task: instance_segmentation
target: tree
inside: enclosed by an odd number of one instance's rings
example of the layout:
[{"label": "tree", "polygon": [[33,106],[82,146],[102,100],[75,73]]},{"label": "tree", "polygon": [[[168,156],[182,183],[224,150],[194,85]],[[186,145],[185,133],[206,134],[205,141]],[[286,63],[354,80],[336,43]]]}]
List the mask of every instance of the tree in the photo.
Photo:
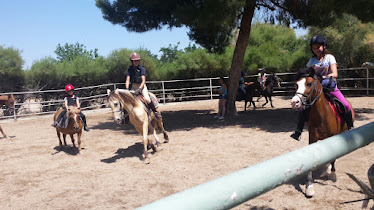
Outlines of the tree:
[{"label": "tree", "polygon": [[262,12],[270,22],[278,21],[280,24],[288,26],[292,23],[296,23],[302,27],[316,25],[325,26],[344,13],[355,14],[361,21],[371,21],[374,10],[374,2],[369,0],[347,1],[349,0],[330,0],[326,1],[318,0],[211,0],[190,1],[184,0],[177,1],[171,0],[158,1],[150,0],[116,0],[112,1],[108,0],[96,0],[96,4],[101,10],[106,20],[124,27],[129,31],[142,32],[154,29],[159,29],[167,25],[169,28],[187,26],[190,30],[188,34],[190,38],[203,47],[210,51],[219,52],[224,52],[225,46],[229,45],[234,33],[230,33],[239,27],[239,31],[231,64],[229,75],[229,96],[227,109],[229,114],[233,116],[237,86],[251,30],[251,24],[255,11]]},{"label": "tree", "polygon": [[22,89],[24,84],[24,73],[22,69],[22,66],[24,62],[21,56],[21,51],[12,47],[7,48],[3,46],[0,46],[0,92],[7,92],[18,91]]},{"label": "tree", "polygon": [[69,61],[69,62],[75,59],[79,56],[83,56],[90,59],[94,59],[98,57],[98,49],[96,49],[88,51],[84,45],[77,42],[76,44],[71,44],[65,43],[64,47],[59,44],[58,45],[56,48],[55,52],[57,56],[57,58],[60,62],[65,61]]}]

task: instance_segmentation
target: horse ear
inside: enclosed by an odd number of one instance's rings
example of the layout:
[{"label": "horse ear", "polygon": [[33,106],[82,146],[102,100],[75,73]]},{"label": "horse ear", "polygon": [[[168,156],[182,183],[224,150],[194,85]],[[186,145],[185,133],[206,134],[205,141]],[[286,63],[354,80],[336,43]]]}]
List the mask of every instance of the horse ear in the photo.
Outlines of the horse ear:
[{"label": "horse ear", "polygon": [[315,69],[311,67],[309,69],[309,75],[310,77],[314,77],[315,73]]},{"label": "horse ear", "polygon": [[111,92],[111,90],[109,89],[107,89],[107,95],[109,96]]}]

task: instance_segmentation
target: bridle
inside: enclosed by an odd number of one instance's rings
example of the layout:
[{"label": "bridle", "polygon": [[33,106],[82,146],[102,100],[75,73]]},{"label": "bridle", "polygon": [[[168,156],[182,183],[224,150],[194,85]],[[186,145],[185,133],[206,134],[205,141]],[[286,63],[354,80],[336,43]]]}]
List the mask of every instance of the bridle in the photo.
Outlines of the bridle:
[{"label": "bridle", "polygon": [[[312,93],[316,90],[317,86],[317,79],[315,75],[311,78],[315,79],[314,80],[313,84],[312,89],[308,95],[302,93],[296,92],[296,94],[295,95],[299,97],[302,105],[304,109],[312,106],[317,100],[321,95],[323,91],[323,90],[322,86],[321,89],[317,96],[312,100],[311,97],[312,97]],[[306,77],[310,77],[312,76],[303,76]],[[300,96],[300,95],[304,97],[304,99],[301,97]],[[309,103],[307,102],[310,101]]]}]

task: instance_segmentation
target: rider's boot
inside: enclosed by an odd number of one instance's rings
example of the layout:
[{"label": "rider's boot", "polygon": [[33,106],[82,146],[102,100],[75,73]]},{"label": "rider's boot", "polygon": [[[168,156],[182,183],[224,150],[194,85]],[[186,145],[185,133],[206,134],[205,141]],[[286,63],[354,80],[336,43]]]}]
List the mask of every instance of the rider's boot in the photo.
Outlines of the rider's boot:
[{"label": "rider's boot", "polygon": [[162,118],[162,115],[159,113],[157,111],[154,104],[152,103],[154,102],[150,102],[148,105],[149,108],[153,111],[154,115],[158,118]]},{"label": "rider's boot", "polygon": [[304,111],[300,111],[299,114],[298,119],[297,128],[294,132],[294,133],[289,136],[293,138],[294,138],[294,139],[299,141],[306,119]]},{"label": "rider's boot", "polygon": [[349,131],[352,127],[353,129],[353,123],[352,112],[350,111],[346,113],[345,112],[344,118],[347,124],[348,129]]},{"label": "rider's boot", "polygon": [[60,121],[63,117],[66,112],[65,110],[63,111],[62,111],[52,125],[53,127],[57,127],[58,126],[58,122],[60,122]]},{"label": "rider's boot", "polygon": [[86,120],[86,119],[85,115],[81,112],[80,115],[81,118],[84,126],[84,130],[86,131],[90,131],[90,130],[87,125]]}]

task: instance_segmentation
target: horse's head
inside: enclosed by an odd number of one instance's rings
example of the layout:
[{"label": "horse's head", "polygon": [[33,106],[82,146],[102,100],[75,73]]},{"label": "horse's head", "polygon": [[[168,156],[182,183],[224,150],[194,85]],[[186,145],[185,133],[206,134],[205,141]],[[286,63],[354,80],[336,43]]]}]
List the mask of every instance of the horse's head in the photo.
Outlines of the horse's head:
[{"label": "horse's head", "polygon": [[15,101],[15,99],[12,93],[9,97],[8,95],[8,105],[7,103],[8,107],[9,107],[13,109],[14,109]]},{"label": "horse's head", "polygon": [[291,102],[292,108],[297,109],[298,109],[302,106],[310,106],[314,104],[321,94],[322,92],[322,88],[313,68],[304,68],[299,71],[297,75],[298,79],[296,83],[296,93]]},{"label": "horse's head", "polygon": [[116,94],[115,92],[111,92],[108,88],[107,90],[107,95],[108,93],[107,102],[108,106],[111,108],[115,122],[118,124],[123,124],[124,122],[124,118],[122,114],[122,107],[117,95]]},{"label": "horse's head", "polygon": [[69,106],[67,111],[67,115],[69,119],[70,120],[68,121],[73,123],[73,127],[75,130],[79,130],[80,128],[80,121],[81,123],[80,114],[80,109],[76,107],[72,106]]},{"label": "horse's head", "polygon": [[268,77],[269,81],[273,83],[274,85],[274,87],[280,87],[280,84],[283,80],[275,74],[270,75]]}]

